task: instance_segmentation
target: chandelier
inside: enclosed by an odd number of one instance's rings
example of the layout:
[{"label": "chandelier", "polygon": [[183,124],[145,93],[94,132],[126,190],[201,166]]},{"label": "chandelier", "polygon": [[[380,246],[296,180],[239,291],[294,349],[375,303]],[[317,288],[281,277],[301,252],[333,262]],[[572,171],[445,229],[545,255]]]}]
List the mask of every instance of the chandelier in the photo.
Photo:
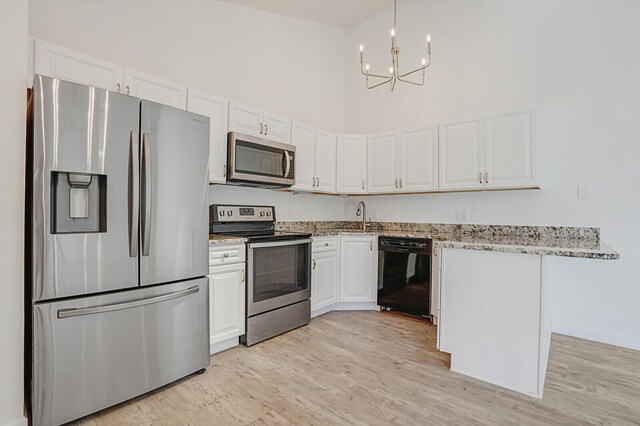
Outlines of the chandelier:
[{"label": "chandelier", "polygon": [[[422,58],[422,65],[418,68],[412,71],[402,74],[399,70],[399,56],[400,50],[396,43],[396,22],[397,0],[394,0],[394,15],[393,26],[390,32],[391,38],[391,53],[392,61],[388,75],[374,74],[370,72],[370,65],[363,62],[363,56],[364,46],[360,44],[360,56],[361,72],[366,78],[367,89],[372,89],[386,84],[391,83],[391,93],[394,90],[396,82],[399,81],[419,86],[424,85],[426,68],[430,66],[431,62],[431,54],[430,35],[426,35],[427,45],[427,58]],[[405,78],[421,71],[422,77],[422,81],[412,81]],[[370,77],[378,79],[371,86],[369,80]]]}]

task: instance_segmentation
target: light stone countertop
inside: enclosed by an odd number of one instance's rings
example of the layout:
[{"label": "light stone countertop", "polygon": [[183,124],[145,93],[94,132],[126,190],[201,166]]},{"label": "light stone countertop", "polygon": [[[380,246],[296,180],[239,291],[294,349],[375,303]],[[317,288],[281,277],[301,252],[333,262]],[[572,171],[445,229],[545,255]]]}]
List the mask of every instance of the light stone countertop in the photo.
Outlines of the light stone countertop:
[{"label": "light stone countertop", "polygon": [[[433,248],[445,248],[542,255],[605,260],[616,260],[620,258],[620,254],[604,243],[599,240],[599,229],[591,235],[591,228],[554,228],[554,232],[532,232],[531,227],[527,227],[527,231],[520,234],[513,232],[493,235],[488,232],[472,233],[447,232],[425,229],[406,229],[400,230],[386,229],[382,226],[366,231],[355,229],[333,228],[335,229],[311,226],[297,226],[300,222],[285,224],[282,228],[290,231],[311,232],[314,237],[345,235],[368,235],[419,238],[429,238],[433,240]],[[585,233],[589,236],[584,237]]]}]

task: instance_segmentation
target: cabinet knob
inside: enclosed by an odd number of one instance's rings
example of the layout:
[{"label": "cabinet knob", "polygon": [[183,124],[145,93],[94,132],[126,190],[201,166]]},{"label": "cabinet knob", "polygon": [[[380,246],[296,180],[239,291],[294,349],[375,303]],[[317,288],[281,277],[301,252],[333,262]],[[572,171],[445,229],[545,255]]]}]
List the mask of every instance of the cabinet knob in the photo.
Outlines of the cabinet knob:
[{"label": "cabinet knob", "polygon": [[224,256],[226,258],[230,257],[229,256],[229,253],[224,253],[223,257]]},{"label": "cabinet knob", "polygon": [[264,127],[262,123],[260,123],[260,134],[263,134]]},{"label": "cabinet knob", "polygon": [[329,242],[325,243],[325,247],[326,246],[330,245],[327,243]]},{"label": "cabinet knob", "polygon": [[130,89],[129,85],[127,85],[125,86],[126,90],[126,94],[129,95],[130,93]]},{"label": "cabinet knob", "polygon": [[242,273],[241,282],[244,283],[245,281],[245,271],[243,268]]},{"label": "cabinet knob", "polygon": [[121,84],[119,83],[117,83],[117,93],[121,93]]},{"label": "cabinet knob", "polygon": [[314,269],[315,271],[316,266],[316,262],[314,258],[313,260],[313,265],[312,269]]}]

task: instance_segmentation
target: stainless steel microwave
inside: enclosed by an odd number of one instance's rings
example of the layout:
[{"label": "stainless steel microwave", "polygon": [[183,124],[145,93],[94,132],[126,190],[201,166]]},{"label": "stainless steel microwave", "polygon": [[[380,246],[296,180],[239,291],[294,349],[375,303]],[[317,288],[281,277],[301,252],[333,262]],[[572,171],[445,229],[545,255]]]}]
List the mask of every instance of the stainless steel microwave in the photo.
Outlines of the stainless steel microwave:
[{"label": "stainless steel microwave", "polygon": [[230,132],[228,136],[227,163],[227,182],[241,185],[271,188],[279,188],[292,186],[295,182],[295,146],[272,141],[236,132]]}]

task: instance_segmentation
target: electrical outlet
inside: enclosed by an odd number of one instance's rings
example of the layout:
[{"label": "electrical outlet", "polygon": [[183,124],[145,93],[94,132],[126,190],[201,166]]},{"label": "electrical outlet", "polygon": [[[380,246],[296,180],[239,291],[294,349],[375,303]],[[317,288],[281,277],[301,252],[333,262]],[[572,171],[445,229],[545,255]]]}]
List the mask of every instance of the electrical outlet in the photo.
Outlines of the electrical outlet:
[{"label": "electrical outlet", "polygon": [[459,210],[455,210],[455,218],[456,222],[467,222],[468,217],[468,213],[466,209],[457,209]]},{"label": "electrical outlet", "polygon": [[578,185],[577,194],[578,201],[579,200],[588,200],[589,198],[589,186],[585,185]]}]

